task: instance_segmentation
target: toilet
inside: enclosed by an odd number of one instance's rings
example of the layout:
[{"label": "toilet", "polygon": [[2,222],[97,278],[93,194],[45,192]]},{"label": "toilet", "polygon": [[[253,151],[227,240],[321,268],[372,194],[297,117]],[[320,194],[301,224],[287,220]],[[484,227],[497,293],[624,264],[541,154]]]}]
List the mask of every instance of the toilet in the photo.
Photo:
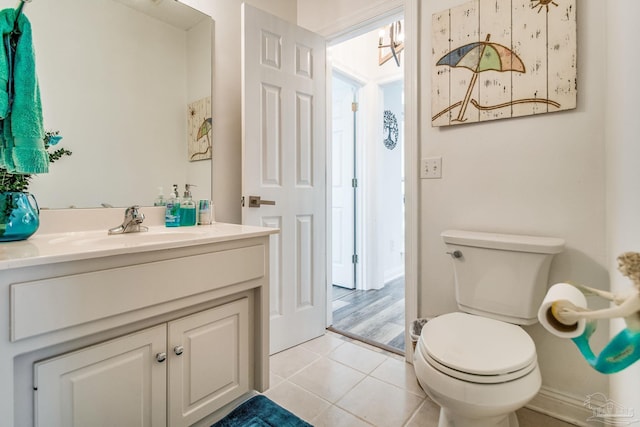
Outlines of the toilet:
[{"label": "toilet", "polygon": [[537,322],[537,312],[547,289],[549,268],[554,255],[563,251],[564,241],[558,238],[501,234],[456,230],[447,230],[441,234],[453,263],[456,300],[460,311],[441,315],[432,319],[423,327],[414,352],[414,367],[418,381],[429,397],[441,407],[438,427],[519,427],[515,411],[521,408],[537,394],[541,385],[541,376],[537,361],[535,343],[519,325],[530,325]]}]

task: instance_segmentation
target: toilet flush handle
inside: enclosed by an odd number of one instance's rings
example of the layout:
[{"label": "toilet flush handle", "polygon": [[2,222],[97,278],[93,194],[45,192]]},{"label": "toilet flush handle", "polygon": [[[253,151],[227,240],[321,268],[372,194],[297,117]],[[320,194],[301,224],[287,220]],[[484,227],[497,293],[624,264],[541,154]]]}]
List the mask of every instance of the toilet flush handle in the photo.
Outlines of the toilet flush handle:
[{"label": "toilet flush handle", "polygon": [[463,255],[461,251],[459,250],[455,250],[452,252],[445,252],[450,255],[454,258],[458,259],[462,257]]}]

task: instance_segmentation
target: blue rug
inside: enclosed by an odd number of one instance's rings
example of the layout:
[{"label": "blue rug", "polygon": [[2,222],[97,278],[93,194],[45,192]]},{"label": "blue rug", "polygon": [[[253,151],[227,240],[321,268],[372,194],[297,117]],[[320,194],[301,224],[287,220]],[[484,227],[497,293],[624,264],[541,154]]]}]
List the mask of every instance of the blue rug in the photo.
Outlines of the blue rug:
[{"label": "blue rug", "polygon": [[210,427],[313,427],[285,409],[281,407],[263,395],[257,395],[246,401],[236,408],[224,418]]}]

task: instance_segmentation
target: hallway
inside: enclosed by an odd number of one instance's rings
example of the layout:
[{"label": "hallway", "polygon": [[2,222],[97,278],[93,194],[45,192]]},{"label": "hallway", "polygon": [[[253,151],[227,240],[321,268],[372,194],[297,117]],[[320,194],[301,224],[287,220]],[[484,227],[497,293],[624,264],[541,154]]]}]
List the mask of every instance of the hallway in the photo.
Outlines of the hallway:
[{"label": "hallway", "polygon": [[355,339],[362,338],[363,342],[380,344],[387,350],[404,355],[405,338],[404,327],[405,318],[404,309],[404,276],[386,284],[382,289],[374,290],[354,290],[346,289],[333,285],[333,323],[331,329],[339,333],[344,333],[348,336]]}]

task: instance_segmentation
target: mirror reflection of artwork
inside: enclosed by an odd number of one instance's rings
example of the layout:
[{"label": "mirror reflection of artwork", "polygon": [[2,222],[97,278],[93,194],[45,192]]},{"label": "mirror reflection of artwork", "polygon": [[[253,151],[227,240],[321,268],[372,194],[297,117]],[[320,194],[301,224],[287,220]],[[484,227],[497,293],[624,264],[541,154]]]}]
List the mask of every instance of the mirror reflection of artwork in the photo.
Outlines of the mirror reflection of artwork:
[{"label": "mirror reflection of artwork", "polygon": [[576,108],[576,68],[576,0],[474,0],[459,6],[433,15],[432,46],[433,50],[432,93],[432,126],[443,126],[552,112]]},{"label": "mirror reflection of artwork", "polygon": [[191,103],[188,107],[188,155],[189,161],[194,161],[212,159],[212,126],[211,103],[211,97],[207,97]]}]

